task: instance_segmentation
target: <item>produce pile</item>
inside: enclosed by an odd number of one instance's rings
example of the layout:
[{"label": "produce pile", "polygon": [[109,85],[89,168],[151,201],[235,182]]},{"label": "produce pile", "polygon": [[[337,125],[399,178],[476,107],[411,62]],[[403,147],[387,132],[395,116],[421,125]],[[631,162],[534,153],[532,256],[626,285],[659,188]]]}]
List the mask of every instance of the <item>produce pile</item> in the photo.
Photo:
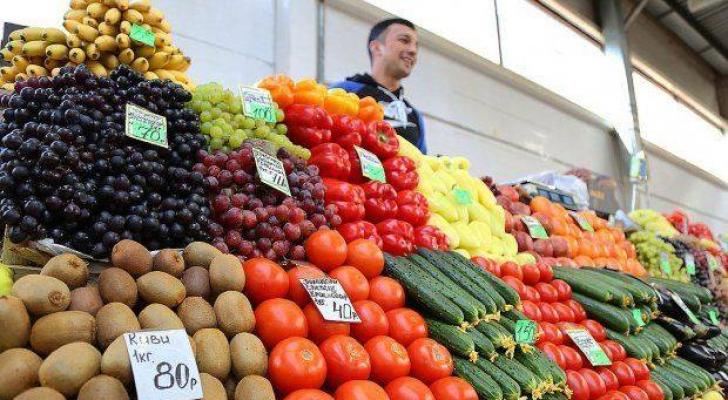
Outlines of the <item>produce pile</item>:
[{"label": "produce pile", "polygon": [[629,235],[629,239],[634,245],[640,263],[644,266],[651,276],[657,276],[682,281],[688,281],[689,277],[682,258],[678,257],[674,246],[666,238],[664,239],[653,232],[646,230],[640,230]]}]

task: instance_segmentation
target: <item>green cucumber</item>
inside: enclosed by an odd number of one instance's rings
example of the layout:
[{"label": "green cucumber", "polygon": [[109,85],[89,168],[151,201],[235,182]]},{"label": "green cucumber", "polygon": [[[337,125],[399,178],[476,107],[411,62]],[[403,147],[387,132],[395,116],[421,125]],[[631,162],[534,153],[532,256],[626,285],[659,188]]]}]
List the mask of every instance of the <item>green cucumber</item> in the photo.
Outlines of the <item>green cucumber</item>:
[{"label": "green cucumber", "polygon": [[654,289],[639,279],[624,273],[603,268],[584,267],[580,270],[585,270],[592,271],[609,278],[609,282],[615,286],[623,288],[631,293],[636,303],[643,304],[647,304],[655,302],[658,299]]},{"label": "green cucumber", "polygon": [[606,327],[607,338],[615,341],[622,345],[627,353],[632,357],[642,360],[646,360],[651,357],[651,353],[648,353],[647,349],[643,347],[639,341],[634,339],[634,337],[628,336],[614,331]]},{"label": "green cucumber", "polygon": [[498,357],[493,362],[496,367],[505,372],[514,380],[515,380],[523,392],[534,394],[534,390],[538,395],[538,391],[543,382],[531,371],[517,361],[506,357]]},{"label": "green cucumber", "polygon": [[662,389],[665,394],[665,400],[667,400],[667,391],[671,394],[673,400],[680,400],[684,397],[684,393],[681,387],[673,382],[665,380],[663,376],[656,372],[652,370],[650,378],[658,384]]},{"label": "green cucumber", "polygon": [[584,279],[583,276],[574,273],[577,269],[568,267],[564,268],[554,267],[553,272],[554,278],[563,280],[570,285],[574,294],[580,293],[598,302],[605,303],[611,302],[614,298],[613,293],[607,288],[597,284],[591,279]]},{"label": "green cucumber", "polygon": [[573,272],[578,275],[582,274],[582,279],[591,280],[593,285],[599,285],[609,290],[613,296],[611,303],[620,307],[629,307],[635,304],[633,296],[626,288],[621,281],[617,281],[608,276],[592,271],[585,269],[579,269]]},{"label": "green cucumber", "polygon": [[590,316],[616,332],[625,334],[629,332],[631,324],[630,322],[633,318],[631,314],[612,305],[604,303],[578,293],[572,293],[572,298],[581,304],[584,309]]},{"label": "green cucumber", "polygon": [[457,357],[453,357],[454,365],[454,371],[457,376],[465,380],[471,384],[477,393],[480,399],[485,400],[503,400],[503,394],[498,383],[493,380],[488,374],[471,362],[456,356]]},{"label": "green cucumber", "polygon": [[511,357],[516,345],[515,341],[510,333],[504,328],[495,322],[493,321],[482,321],[475,328],[486,336],[496,348],[504,349]]},{"label": "green cucumber", "polygon": [[488,282],[490,285],[494,287],[506,302],[507,304],[515,306],[519,305],[521,301],[520,297],[517,292],[513,288],[497,277],[489,272],[479,267],[459,253],[452,251],[447,253],[453,258],[460,261],[462,265],[468,268],[472,271],[484,281]]},{"label": "green cucumber", "polygon": [[535,374],[542,380],[547,380],[554,381],[554,378],[551,373],[551,369],[534,356],[534,353],[538,353],[538,350],[533,350],[528,354],[522,351],[516,351],[514,355],[514,359],[516,360]]},{"label": "green cucumber", "polygon": [[499,384],[505,400],[518,400],[521,396],[521,389],[517,382],[511,378],[508,374],[500,369],[491,361],[480,358],[475,364],[486,373],[495,381]]},{"label": "green cucumber", "polygon": [[668,289],[681,295],[684,294],[692,294],[698,297],[699,301],[703,304],[714,302],[712,293],[706,288],[689,283],[685,283],[669,279],[653,277],[651,277],[646,280],[652,284],[661,285]]},{"label": "green cucumber", "polygon": [[465,332],[459,328],[451,325],[446,324],[436,320],[427,318],[426,321],[428,328],[429,336],[436,341],[442,344],[455,354],[469,359],[474,362],[478,358],[473,339]]},{"label": "green cucumber", "polygon": [[488,359],[493,359],[498,355],[492,342],[482,333],[473,327],[468,327],[466,331],[473,341],[475,348],[479,355]]},{"label": "green cucumber", "polygon": [[683,371],[688,374],[691,374],[697,377],[701,378],[706,386],[711,387],[715,384],[715,380],[711,374],[707,371],[701,367],[685,359],[678,357],[676,357],[669,362],[670,365]]},{"label": "green cucumber", "polygon": [[667,381],[673,382],[681,387],[683,391],[685,396],[692,397],[699,392],[698,386],[689,380],[686,380],[681,374],[677,374],[673,372],[671,368],[668,368],[664,365],[658,367],[653,371],[658,371]]}]

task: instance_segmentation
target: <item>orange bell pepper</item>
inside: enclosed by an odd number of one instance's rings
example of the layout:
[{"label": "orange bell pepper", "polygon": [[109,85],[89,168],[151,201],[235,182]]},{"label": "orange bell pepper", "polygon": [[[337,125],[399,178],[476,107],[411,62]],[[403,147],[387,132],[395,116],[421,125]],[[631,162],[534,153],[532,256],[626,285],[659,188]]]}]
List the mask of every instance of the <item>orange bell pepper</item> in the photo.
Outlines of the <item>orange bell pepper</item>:
[{"label": "orange bell pepper", "polygon": [[326,93],[326,87],[318,83],[312,79],[305,79],[297,82],[294,87],[294,103],[299,104],[307,104],[319,106],[323,106]]},{"label": "orange bell pepper", "polygon": [[342,89],[338,88],[334,88],[329,90],[325,99],[324,108],[328,111],[330,115],[343,115],[356,116],[359,111],[359,99],[357,95],[353,93],[349,93]]},{"label": "orange bell pepper", "polygon": [[359,102],[359,106],[358,117],[366,122],[379,121],[383,120],[384,114],[382,106],[371,96],[367,96],[360,99]]},{"label": "orange bell pepper", "polygon": [[294,103],[294,96],[293,91],[294,87],[294,83],[291,78],[285,75],[275,75],[264,78],[258,85],[258,87],[266,89],[269,91],[274,102],[276,102],[279,108],[284,108]]}]

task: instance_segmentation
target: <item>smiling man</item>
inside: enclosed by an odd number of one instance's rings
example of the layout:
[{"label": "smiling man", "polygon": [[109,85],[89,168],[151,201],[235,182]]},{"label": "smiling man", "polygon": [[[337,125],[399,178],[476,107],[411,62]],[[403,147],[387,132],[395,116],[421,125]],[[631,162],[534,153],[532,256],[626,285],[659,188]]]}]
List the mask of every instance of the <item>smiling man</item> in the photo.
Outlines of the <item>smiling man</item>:
[{"label": "smiling man", "polygon": [[371,29],[368,40],[368,50],[371,66],[371,73],[356,74],[332,85],[355,93],[361,97],[370,96],[376,99],[384,108],[385,119],[397,130],[398,134],[419,148],[425,154],[426,148],[424,122],[419,112],[405,99],[402,84],[402,80],[410,75],[417,61],[418,51],[418,37],[414,24],[403,18],[393,18],[379,22]]}]

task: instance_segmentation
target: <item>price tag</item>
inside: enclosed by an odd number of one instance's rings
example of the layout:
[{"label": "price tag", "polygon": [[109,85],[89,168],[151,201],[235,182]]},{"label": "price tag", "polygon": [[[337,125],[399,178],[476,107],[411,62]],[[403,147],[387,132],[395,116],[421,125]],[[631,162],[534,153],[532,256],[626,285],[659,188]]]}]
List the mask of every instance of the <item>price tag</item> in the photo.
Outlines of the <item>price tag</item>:
[{"label": "price tag", "polygon": [[148,400],[187,400],[198,399],[203,396],[201,381],[195,358],[191,348],[187,334],[183,328],[175,330],[149,331],[127,333],[123,334],[131,364],[138,398]]},{"label": "price tag", "polygon": [[634,308],[636,309],[632,309],[632,314],[635,321],[639,327],[644,326],[645,326],[645,323],[643,319],[642,310],[638,308]]},{"label": "price tag", "polygon": [[301,278],[300,281],[306,290],[319,311],[326,321],[333,321],[355,323],[360,323],[361,321],[352,304],[348,296],[341,285],[336,279],[328,278]]},{"label": "price tag", "polygon": [[545,229],[538,220],[530,216],[522,215],[521,219],[527,227],[532,238],[541,239],[547,239],[548,235]]},{"label": "price tag", "polygon": [[141,26],[133,23],[129,35],[130,39],[140,42],[150,47],[154,47],[156,38],[154,33],[150,30],[148,30]]},{"label": "price tag", "polygon": [[270,123],[274,123],[277,121],[276,116],[276,111],[270,94],[271,93],[264,89],[244,86],[240,86],[240,91],[243,104],[243,112],[245,116],[265,121]]},{"label": "price tag", "polygon": [[673,293],[672,292],[671,297],[676,304],[683,310],[690,320],[692,322],[695,324],[700,324],[700,322],[697,318],[692,311],[677,294]]},{"label": "price tag", "polygon": [[684,257],[685,267],[686,265],[686,270],[689,275],[694,275],[696,274],[696,270],[695,261],[693,254],[689,253],[685,253]]},{"label": "price tag", "polygon": [[457,203],[463,205],[468,205],[472,203],[472,199],[469,192],[467,190],[455,187],[452,192],[454,196]]},{"label": "price tag", "polygon": [[149,143],[161,147],[168,148],[167,129],[167,124],[166,117],[155,114],[143,108],[127,102],[126,107],[125,135],[137,140]]},{"label": "price tag", "polygon": [[261,182],[291,197],[291,194],[285,170],[281,161],[274,157],[269,155],[263,151],[253,148],[253,153],[256,165]]},{"label": "price tag", "polygon": [[591,232],[595,232],[593,228],[587,220],[582,215],[572,211],[570,211],[569,214],[580,227],[583,231]]},{"label": "price tag", "polygon": [[575,328],[566,330],[567,334],[587,358],[593,366],[607,366],[613,364],[601,347],[585,329],[581,328]]},{"label": "price tag", "polygon": [[386,177],[382,163],[375,154],[358,146],[354,146],[360,161],[361,168],[363,176],[373,180],[375,180],[386,183]]},{"label": "price tag", "polygon": [[714,256],[712,254],[708,253],[707,252],[707,257],[709,268],[712,272],[713,271],[719,268],[718,262]]},{"label": "price tag", "polygon": [[671,267],[668,254],[664,252],[660,254],[660,266],[663,273],[667,275],[671,275],[672,273]]},{"label": "price tag", "polygon": [[517,320],[515,326],[515,339],[516,343],[520,343],[531,344],[535,343],[536,339],[537,328],[535,322],[530,320]]},{"label": "price tag", "polygon": [[717,312],[715,309],[711,309],[709,310],[708,311],[709,317],[713,325],[720,325],[720,322],[718,318]]}]

